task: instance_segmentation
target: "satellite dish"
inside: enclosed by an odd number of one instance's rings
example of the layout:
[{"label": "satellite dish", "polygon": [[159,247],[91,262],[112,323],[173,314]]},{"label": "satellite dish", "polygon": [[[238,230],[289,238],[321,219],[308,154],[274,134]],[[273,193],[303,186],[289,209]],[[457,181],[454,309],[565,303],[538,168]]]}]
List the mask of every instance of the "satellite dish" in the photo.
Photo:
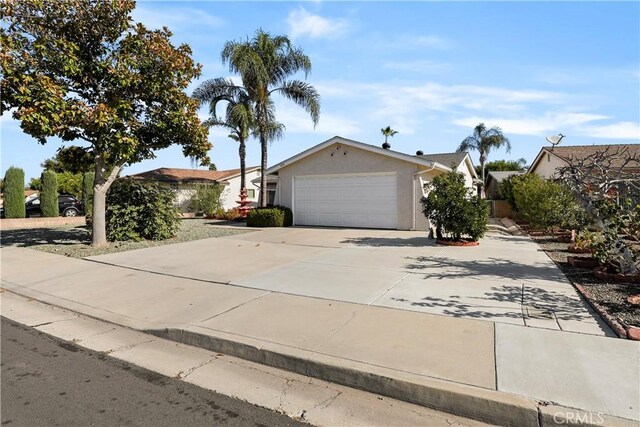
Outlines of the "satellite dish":
[{"label": "satellite dish", "polygon": [[546,140],[550,143],[552,144],[552,149],[561,142],[561,140],[566,136],[562,134],[560,132],[558,136],[555,135],[546,137]]}]

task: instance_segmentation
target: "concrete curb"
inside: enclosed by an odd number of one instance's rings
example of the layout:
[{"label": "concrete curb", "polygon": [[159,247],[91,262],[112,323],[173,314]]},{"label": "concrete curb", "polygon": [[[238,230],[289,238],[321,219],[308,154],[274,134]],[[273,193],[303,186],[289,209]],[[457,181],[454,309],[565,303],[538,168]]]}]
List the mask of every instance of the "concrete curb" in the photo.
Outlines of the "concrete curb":
[{"label": "concrete curb", "polygon": [[[182,329],[166,328],[144,331],[156,336],[184,344],[203,348],[241,358],[246,360],[382,395],[445,412],[497,425],[537,427],[566,424],[568,420],[573,425],[638,425],[634,421],[616,418],[559,406],[508,393],[461,384],[430,377],[415,375],[321,354],[236,336],[218,331],[207,330],[207,334]],[[576,420],[589,421],[575,424]]]}]

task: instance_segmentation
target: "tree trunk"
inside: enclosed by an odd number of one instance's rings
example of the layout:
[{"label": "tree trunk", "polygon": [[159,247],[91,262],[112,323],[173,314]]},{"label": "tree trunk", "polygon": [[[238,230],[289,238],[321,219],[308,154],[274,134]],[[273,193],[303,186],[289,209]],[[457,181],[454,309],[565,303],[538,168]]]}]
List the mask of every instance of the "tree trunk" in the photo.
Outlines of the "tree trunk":
[{"label": "tree trunk", "polygon": [[268,201],[267,182],[267,178],[265,172],[267,169],[267,146],[268,142],[266,137],[266,133],[262,133],[260,136],[261,148],[261,167],[260,190],[260,207],[266,207]]},{"label": "tree trunk", "polygon": [[239,150],[240,166],[241,180],[240,184],[241,190],[246,188],[246,145],[244,139],[240,138],[239,143]]},{"label": "tree trunk", "polygon": [[104,154],[97,154],[95,161],[95,171],[93,199],[92,220],[92,247],[103,247],[108,245],[106,234],[106,193],[117,176],[122,166],[123,165],[114,165],[110,173],[106,177]]},{"label": "tree trunk", "polygon": [[267,169],[267,151],[268,147],[267,130],[267,114],[266,105],[260,106],[258,121],[260,128],[261,159],[260,195],[260,207],[266,207],[268,202],[267,179],[265,172]]},{"label": "tree trunk", "polygon": [[106,234],[106,194],[107,190],[104,185],[94,185],[92,220],[92,247],[103,247],[108,245]]}]

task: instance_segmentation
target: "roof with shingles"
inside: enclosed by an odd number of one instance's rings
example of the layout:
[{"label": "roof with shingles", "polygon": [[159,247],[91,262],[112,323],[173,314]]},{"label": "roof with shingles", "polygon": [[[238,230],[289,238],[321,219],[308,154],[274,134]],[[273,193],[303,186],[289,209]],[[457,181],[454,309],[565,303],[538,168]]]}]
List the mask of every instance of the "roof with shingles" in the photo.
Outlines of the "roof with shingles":
[{"label": "roof with shingles", "polygon": [[[640,144],[602,144],[598,145],[558,146],[551,148],[544,146],[540,153],[547,152],[556,156],[568,162],[572,159],[582,159],[599,152],[607,151],[612,154],[620,153],[620,156],[612,162],[612,167],[622,166],[624,159],[634,155],[640,158]],[[634,170],[640,168],[640,164],[636,163],[627,164],[627,168]],[[538,163],[534,161],[531,169]],[[539,154],[536,160],[541,156]]]},{"label": "roof with shingles", "polygon": [[468,154],[467,152],[454,152],[452,153],[439,153],[418,155],[417,157],[423,158],[430,161],[436,162],[448,167],[452,166],[457,167],[464,159]]},{"label": "roof with shingles", "polygon": [[[240,174],[240,169],[236,169],[216,171],[193,169],[167,168],[159,168],[153,170],[132,175],[129,176],[134,179],[141,180],[181,183],[209,182],[213,183],[222,181]],[[254,171],[260,167],[257,166],[246,168],[246,172]]]}]

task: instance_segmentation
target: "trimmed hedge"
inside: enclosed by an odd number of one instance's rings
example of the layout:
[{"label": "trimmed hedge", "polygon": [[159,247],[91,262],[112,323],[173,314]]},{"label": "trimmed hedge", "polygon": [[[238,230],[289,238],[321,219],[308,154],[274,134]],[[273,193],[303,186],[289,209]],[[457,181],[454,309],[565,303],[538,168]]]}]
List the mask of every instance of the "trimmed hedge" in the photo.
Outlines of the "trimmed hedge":
[{"label": "trimmed hedge", "polygon": [[82,187],[82,202],[84,206],[85,213],[88,215],[93,213],[92,212],[93,193],[94,177],[95,177],[94,172],[87,172],[83,174]]},{"label": "trimmed hedge", "polygon": [[57,217],[61,214],[59,213],[58,194],[58,182],[56,172],[49,170],[45,170],[42,174],[42,190],[40,195],[41,209],[43,217]]},{"label": "trimmed hedge", "polygon": [[4,201],[3,203],[5,218],[24,218],[26,214],[25,201],[25,175],[23,170],[12,166],[8,169],[7,169],[3,183],[4,187]]},{"label": "trimmed hedge", "polygon": [[290,208],[281,206],[276,206],[268,208],[256,208],[249,211],[247,218],[247,226],[252,227],[287,227],[292,225],[293,221],[293,215]]}]

